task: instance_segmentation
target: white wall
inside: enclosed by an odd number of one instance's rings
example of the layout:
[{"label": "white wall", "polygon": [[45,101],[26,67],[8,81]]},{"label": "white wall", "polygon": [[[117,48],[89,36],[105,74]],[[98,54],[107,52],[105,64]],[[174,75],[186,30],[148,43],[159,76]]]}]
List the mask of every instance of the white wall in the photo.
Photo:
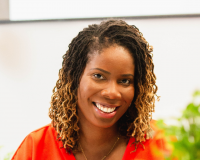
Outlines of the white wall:
[{"label": "white wall", "polygon": [[[0,145],[2,145],[10,151],[16,149],[27,134],[36,129],[51,122],[48,116],[48,109],[50,105],[52,90],[58,78],[58,71],[61,67],[62,60],[62,56],[66,51],[71,40],[81,30],[89,24],[99,23],[99,20],[92,20],[90,21],[74,21],[29,23],[7,24],[0,24]],[[130,24],[135,24],[140,30],[149,43],[154,46],[154,54],[155,72],[157,76],[157,84],[159,88],[158,94],[162,99],[156,105],[156,111],[154,115],[154,119],[162,117],[166,118],[172,116],[178,116],[182,110],[191,99],[191,95],[194,90],[200,87],[200,52],[199,48],[200,26],[200,17],[198,18],[144,19],[130,19],[126,21]]]},{"label": "white wall", "polygon": [[89,0],[74,0],[72,1],[60,0],[9,0],[10,16],[10,20],[23,20],[46,19],[54,19],[83,18],[112,17],[116,17],[139,16],[171,15],[190,14],[199,14],[200,12],[199,8],[200,4],[200,0],[139,0],[123,0],[123,4],[121,0],[97,0],[93,1]]}]

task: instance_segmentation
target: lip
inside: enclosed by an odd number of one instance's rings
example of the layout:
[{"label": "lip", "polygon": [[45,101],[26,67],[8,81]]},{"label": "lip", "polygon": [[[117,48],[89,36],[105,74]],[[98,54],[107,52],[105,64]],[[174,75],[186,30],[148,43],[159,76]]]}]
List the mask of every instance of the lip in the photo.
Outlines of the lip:
[{"label": "lip", "polygon": [[121,105],[113,105],[105,103],[99,102],[92,102],[95,103],[99,103],[99,104],[107,107],[108,108],[116,108],[120,106]]},{"label": "lip", "polygon": [[98,103],[105,106],[109,108],[110,107],[111,108],[115,107],[116,108],[115,111],[114,111],[110,113],[106,113],[97,108],[94,104],[93,102],[93,105],[94,109],[98,116],[100,116],[102,118],[108,118],[106,119],[112,118],[116,115],[118,108],[116,107],[120,107],[115,105],[111,105],[105,104],[105,105],[102,103]]}]

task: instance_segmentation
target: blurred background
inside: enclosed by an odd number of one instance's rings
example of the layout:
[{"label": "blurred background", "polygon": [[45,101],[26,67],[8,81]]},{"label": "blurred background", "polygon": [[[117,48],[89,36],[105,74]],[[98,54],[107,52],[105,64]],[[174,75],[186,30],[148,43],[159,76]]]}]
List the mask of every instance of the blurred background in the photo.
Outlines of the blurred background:
[{"label": "blurred background", "polygon": [[6,152],[15,151],[27,134],[36,129],[50,123],[48,112],[53,88],[58,78],[58,72],[61,67],[62,61],[62,55],[68,50],[68,45],[75,36],[84,28],[90,24],[99,23],[103,20],[114,18],[122,19],[132,25],[136,25],[143,34],[146,39],[154,48],[154,55],[155,73],[157,77],[158,95],[161,96],[160,101],[156,103],[156,110],[153,115],[153,119],[161,118],[166,119],[165,123],[174,123],[168,119],[171,117],[178,117],[185,106],[190,102],[193,91],[200,88],[200,0],[159,0],[155,1],[141,0],[84,0],[72,0],[74,1],[63,0],[0,0],[0,146],[3,146],[0,152],[0,160]]}]

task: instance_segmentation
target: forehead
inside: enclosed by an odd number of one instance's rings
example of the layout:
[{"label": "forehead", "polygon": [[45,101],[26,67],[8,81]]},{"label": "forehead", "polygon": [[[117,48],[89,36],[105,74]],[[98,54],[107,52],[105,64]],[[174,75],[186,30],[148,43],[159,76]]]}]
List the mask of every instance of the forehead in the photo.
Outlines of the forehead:
[{"label": "forehead", "polygon": [[105,58],[112,57],[117,59],[118,57],[119,59],[119,56],[126,58],[127,57],[131,58],[133,61],[134,64],[134,59],[133,54],[125,47],[120,45],[114,44],[110,44],[112,45],[104,45],[101,47],[99,47],[96,51],[95,49],[91,50],[90,51],[88,54],[88,62],[89,62],[94,59],[97,55],[101,55],[99,57]]},{"label": "forehead", "polygon": [[107,48],[102,49],[99,53],[99,51],[94,51],[94,52],[90,54],[88,64],[87,62],[86,68],[91,67],[97,67],[99,66],[104,68],[105,69],[115,70],[119,71],[124,69],[125,70],[130,71],[134,69],[134,60],[130,51],[127,49],[121,46],[117,45],[114,45]]}]

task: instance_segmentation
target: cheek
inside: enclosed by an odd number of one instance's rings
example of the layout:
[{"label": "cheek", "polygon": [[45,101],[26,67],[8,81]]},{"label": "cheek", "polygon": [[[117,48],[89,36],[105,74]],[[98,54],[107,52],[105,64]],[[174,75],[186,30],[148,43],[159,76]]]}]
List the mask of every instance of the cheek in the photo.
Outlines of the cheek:
[{"label": "cheek", "polygon": [[95,94],[101,90],[103,89],[103,85],[98,83],[93,80],[92,80],[89,78],[88,77],[85,81],[85,83],[83,80],[82,89],[81,87],[83,93],[89,96],[91,96]]},{"label": "cheek", "polygon": [[95,86],[91,81],[90,79],[82,79],[79,86],[78,93],[78,99],[82,99],[82,101],[88,100],[96,91],[97,90]]},{"label": "cheek", "polygon": [[85,84],[84,86],[84,79],[82,78],[79,85],[78,90],[78,104],[80,108],[85,102],[86,97],[87,99],[87,88]]},{"label": "cheek", "polygon": [[87,80],[85,80],[85,76],[84,78],[83,76],[80,82],[78,90],[79,92],[79,97],[83,98],[87,95],[85,95],[89,89],[87,88],[89,87],[87,83],[86,84]]},{"label": "cheek", "polygon": [[125,93],[126,101],[128,104],[132,104],[131,103],[134,97],[134,91],[135,93],[134,88],[135,87],[131,88]]}]

